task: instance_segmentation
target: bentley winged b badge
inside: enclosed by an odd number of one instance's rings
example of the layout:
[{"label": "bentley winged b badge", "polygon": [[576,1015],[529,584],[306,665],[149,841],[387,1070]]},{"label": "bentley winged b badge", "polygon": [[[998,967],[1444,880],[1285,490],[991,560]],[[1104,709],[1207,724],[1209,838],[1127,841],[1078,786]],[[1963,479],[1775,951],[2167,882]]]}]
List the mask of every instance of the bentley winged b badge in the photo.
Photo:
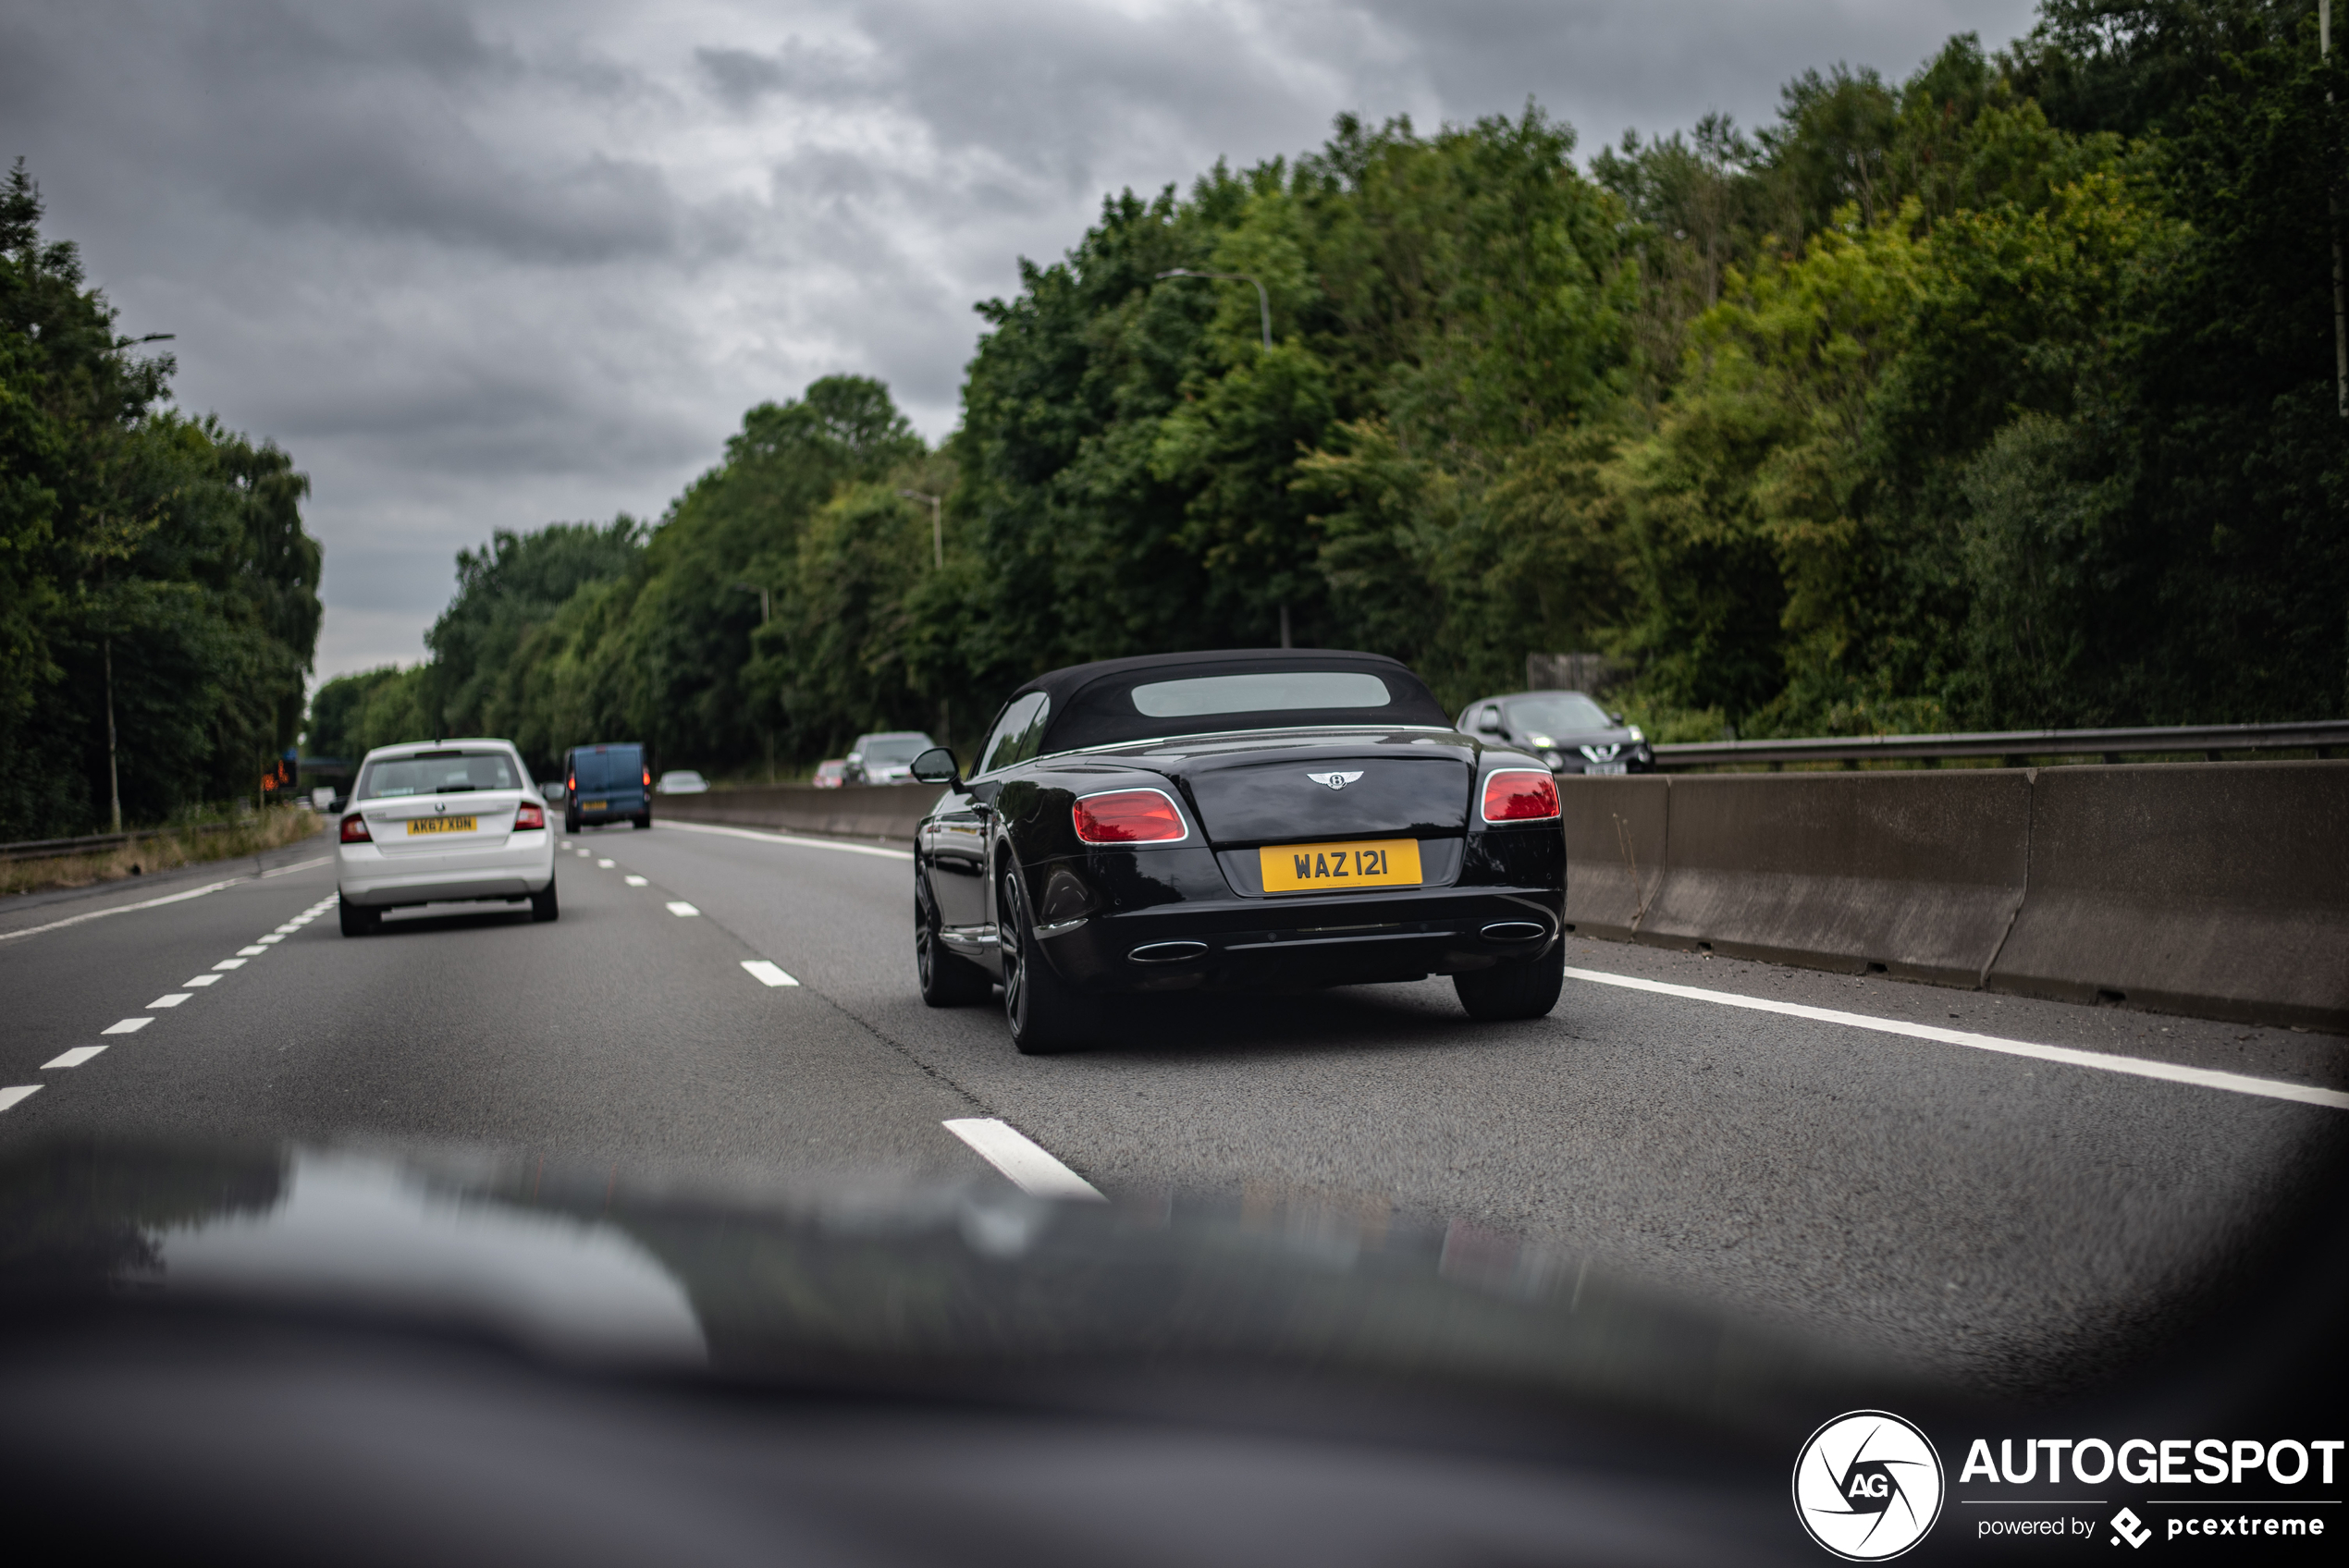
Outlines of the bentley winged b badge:
[{"label": "bentley winged b badge", "polygon": [[1311,781],[1334,790],[1339,790],[1364,777],[1361,771],[1334,771],[1324,773],[1313,773],[1306,775]]}]

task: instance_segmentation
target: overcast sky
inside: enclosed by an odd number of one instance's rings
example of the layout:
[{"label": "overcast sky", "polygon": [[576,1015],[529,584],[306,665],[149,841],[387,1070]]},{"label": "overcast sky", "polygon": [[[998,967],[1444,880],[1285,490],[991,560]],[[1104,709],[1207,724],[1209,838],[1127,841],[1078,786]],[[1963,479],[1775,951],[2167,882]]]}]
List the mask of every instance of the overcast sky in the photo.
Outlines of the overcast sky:
[{"label": "overcast sky", "polygon": [[0,0],[0,156],[25,155],[46,197],[52,235],[76,239],[129,333],[177,332],[179,404],[287,447],[315,483],[307,518],[327,552],[319,677],[422,656],[421,635],[453,591],[453,552],[498,529],[660,510],[719,450],[745,408],[837,372],[879,375],[931,440],[952,430],[980,300],[1015,289],[1017,257],[1056,258],[1079,237],[1106,192],[1187,181],[1220,154],[1239,165],[1319,144],[1335,113],[1409,114],[1422,129],[1540,103],[1580,131],[1585,154],[1630,128],[1665,131],[1717,107],[1749,125],[1766,119],[1786,77],[1840,58],[1902,76],[1953,31],[1975,30],[1995,48],[2028,26],[2030,0]]}]

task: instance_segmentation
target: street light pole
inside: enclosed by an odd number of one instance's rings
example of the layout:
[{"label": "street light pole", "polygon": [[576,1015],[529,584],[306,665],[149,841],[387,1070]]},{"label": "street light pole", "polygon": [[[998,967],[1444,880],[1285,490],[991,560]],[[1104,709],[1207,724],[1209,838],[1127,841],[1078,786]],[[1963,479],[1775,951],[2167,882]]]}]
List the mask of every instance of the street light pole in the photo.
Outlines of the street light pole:
[{"label": "street light pole", "polygon": [[1269,352],[1273,347],[1268,293],[1262,282],[1250,275],[1175,268],[1155,275],[1159,280],[1176,278],[1194,278],[1247,281],[1254,285],[1259,295],[1262,348]]},{"label": "street light pole", "polygon": [[111,636],[102,639],[102,645],[105,682],[105,698],[112,831],[118,834],[123,830],[117,757],[117,734],[111,668]]},{"label": "street light pole", "polygon": [[912,488],[900,488],[898,494],[901,497],[927,503],[931,509],[933,521],[934,568],[942,570],[942,497]]},{"label": "street light pole", "polygon": [[[2337,183],[2329,182],[2328,201],[2331,227],[2338,412],[2343,419],[2349,420],[2349,290],[2344,288],[2343,251],[2339,232],[2340,207]],[[2330,0],[2318,0],[2320,58],[2330,59]],[[2329,86],[2326,99],[2329,105],[2334,102],[2334,94]]]}]

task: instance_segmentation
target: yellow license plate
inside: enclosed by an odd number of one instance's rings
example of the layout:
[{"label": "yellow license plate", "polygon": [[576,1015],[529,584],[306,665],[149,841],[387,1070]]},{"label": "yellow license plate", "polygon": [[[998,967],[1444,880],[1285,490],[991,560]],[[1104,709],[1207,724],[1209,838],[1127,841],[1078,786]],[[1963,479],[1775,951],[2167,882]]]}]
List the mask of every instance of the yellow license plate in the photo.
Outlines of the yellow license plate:
[{"label": "yellow license plate", "polygon": [[459,831],[470,832],[475,829],[476,819],[472,815],[411,819],[407,824],[406,831],[410,836]]},{"label": "yellow license plate", "polygon": [[584,802],[582,810],[594,811],[608,809],[609,802],[598,801]]},{"label": "yellow license plate", "polygon": [[1418,841],[1408,839],[1273,846],[1259,850],[1261,873],[1265,892],[1329,891],[1353,887],[1417,886],[1422,881]]}]

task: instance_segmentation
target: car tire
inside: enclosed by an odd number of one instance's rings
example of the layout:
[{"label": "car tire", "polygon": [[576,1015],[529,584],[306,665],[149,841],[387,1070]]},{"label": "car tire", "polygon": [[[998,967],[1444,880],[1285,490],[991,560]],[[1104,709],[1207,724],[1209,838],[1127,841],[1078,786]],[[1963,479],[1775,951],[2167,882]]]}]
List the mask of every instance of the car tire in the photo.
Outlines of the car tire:
[{"label": "car tire", "polygon": [[576,836],[581,830],[580,819],[576,815],[566,814],[564,820],[564,831],[568,834]]},{"label": "car tire", "polygon": [[378,910],[357,905],[338,896],[338,919],[341,934],[347,937],[375,934],[380,927],[383,913]]},{"label": "car tire", "polygon": [[1043,956],[1016,870],[1004,874],[1000,888],[998,925],[1003,949],[1005,1013],[1015,1046],[1022,1055],[1056,1054],[1091,1044],[1101,1024],[1096,1004],[1069,987]]},{"label": "car tire", "polygon": [[633,819],[633,828],[639,830],[649,829],[652,826],[651,814],[647,813],[637,816]]},{"label": "car tire", "polygon": [[1544,1016],[1553,1010],[1562,991],[1565,950],[1562,942],[1556,942],[1548,952],[1531,960],[1506,962],[1490,968],[1455,974],[1454,981],[1458,999],[1470,1017],[1482,1021],[1523,1020]]},{"label": "car tire", "polygon": [[946,949],[939,936],[941,925],[927,878],[916,872],[915,956],[917,985],[924,1003],[934,1008],[956,1007],[987,1000],[992,987],[992,979],[982,966]]},{"label": "car tire", "polygon": [[532,921],[538,923],[557,922],[560,913],[556,881],[551,877],[543,890],[530,895]]}]

